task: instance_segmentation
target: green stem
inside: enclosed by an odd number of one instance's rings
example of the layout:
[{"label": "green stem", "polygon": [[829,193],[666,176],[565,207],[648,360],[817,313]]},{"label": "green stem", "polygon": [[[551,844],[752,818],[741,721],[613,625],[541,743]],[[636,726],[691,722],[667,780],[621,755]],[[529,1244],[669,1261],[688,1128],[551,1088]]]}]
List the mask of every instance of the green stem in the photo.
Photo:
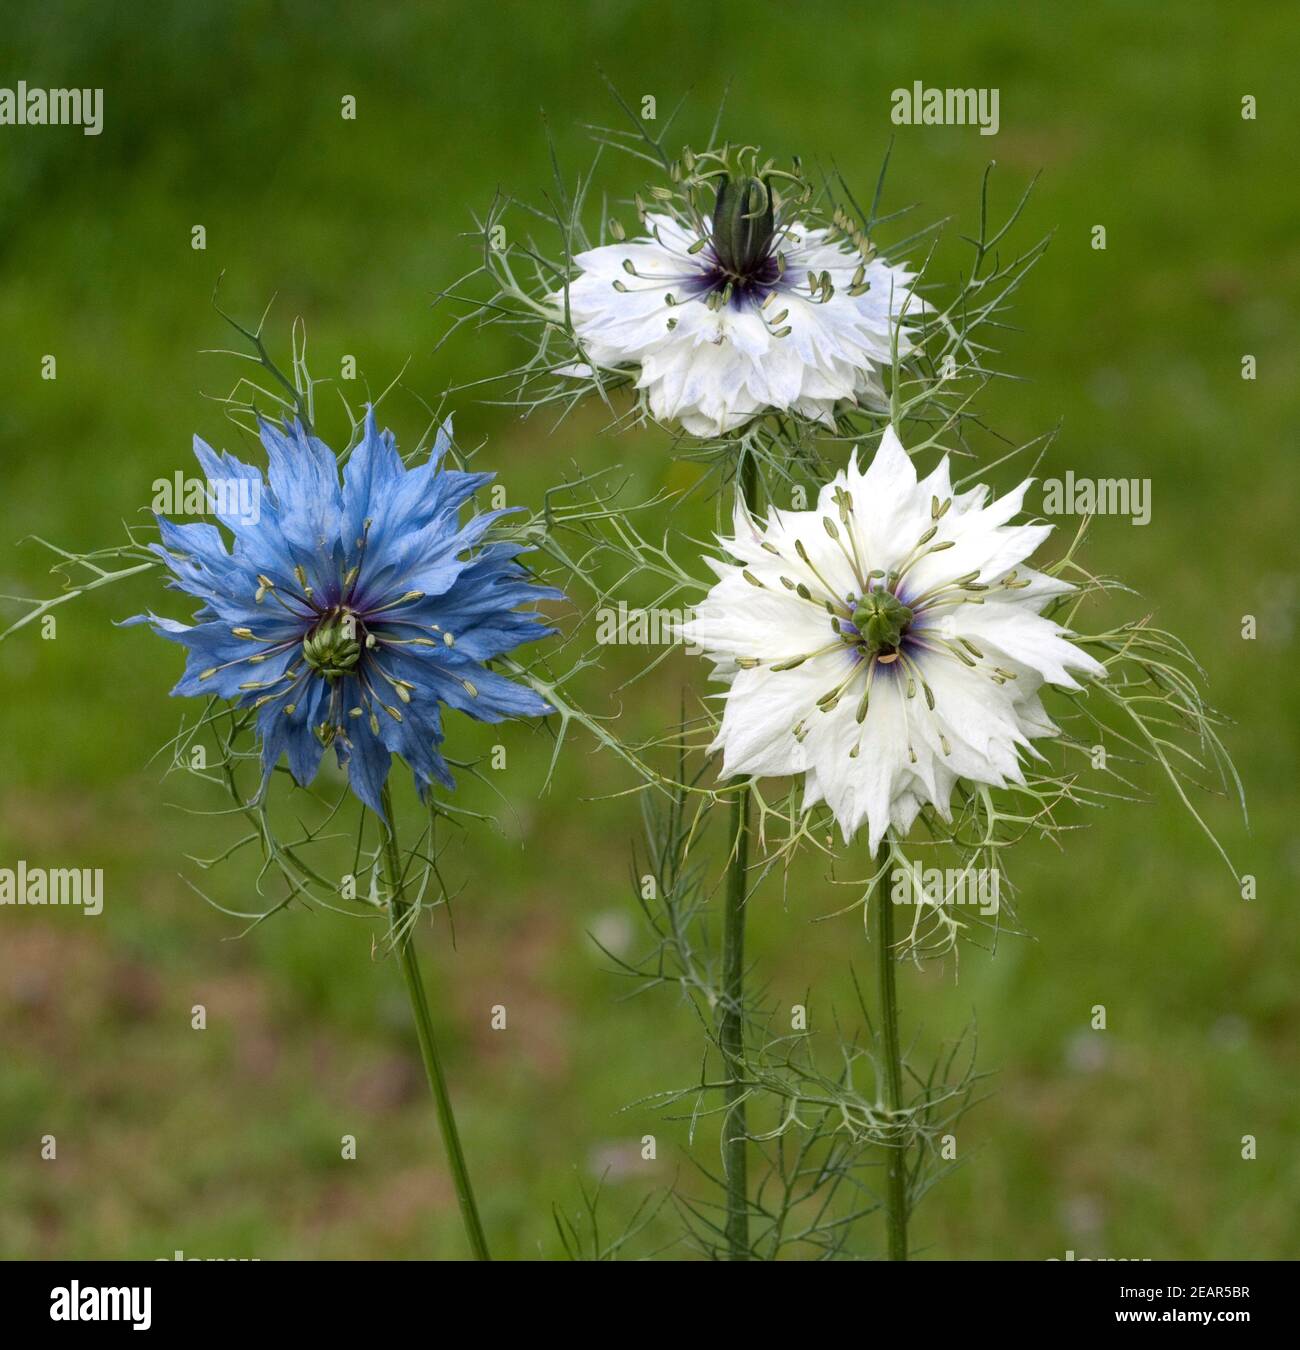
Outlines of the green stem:
[{"label": "green stem", "polygon": [[[740,1262],[750,1258],[747,1169],[747,1128],[745,1102],[744,1005],[744,937],[750,822],[750,790],[740,786],[734,799],[731,836],[734,851],[730,860],[726,885],[723,942],[723,1010],[720,1028],[720,1044],[726,1068],[723,1156],[727,1198],[726,1233],[729,1259]],[[738,473],[738,491],[751,511],[758,503],[757,465],[752,456],[742,450]]]},{"label": "green stem", "polygon": [[[901,1110],[903,1098],[902,1063],[898,1023],[893,903],[883,872],[889,861],[890,845],[886,839],[877,855],[876,930],[882,1049],[885,1062],[886,1105],[894,1117]],[[908,1155],[904,1141],[888,1145],[886,1199],[889,1260],[906,1261],[908,1256],[907,1228],[908,1208],[906,1171]]]},{"label": "green stem", "polygon": [[[397,938],[400,963],[409,997],[426,1074],[433,1097],[442,1137],[446,1148],[465,1229],[475,1260],[489,1260],[490,1256],[484,1231],[479,1215],[439,1054],[424,986],[419,969],[412,924]],[[388,825],[382,823],[385,881],[390,899],[391,921],[394,932],[398,931],[408,908],[403,895],[403,873],[394,825],[394,815],[389,787],[386,783],[380,798]]]},{"label": "green stem", "polygon": [[733,806],[731,835],[735,852],[730,863],[726,886],[723,949],[724,1006],[720,1029],[720,1042],[727,1070],[725,1099],[723,1155],[727,1197],[726,1234],[730,1260],[749,1260],[746,1115],[743,1083],[745,1068],[743,1012],[744,980],[744,930],[749,828],[749,790],[740,788]]}]

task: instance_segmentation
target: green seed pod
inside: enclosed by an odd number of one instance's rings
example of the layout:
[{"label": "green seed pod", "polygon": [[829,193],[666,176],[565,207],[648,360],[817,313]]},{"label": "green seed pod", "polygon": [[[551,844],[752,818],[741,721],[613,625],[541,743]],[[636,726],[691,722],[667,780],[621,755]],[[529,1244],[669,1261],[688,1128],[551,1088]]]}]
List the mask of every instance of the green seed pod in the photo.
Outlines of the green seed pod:
[{"label": "green seed pod", "polygon": [[769,252],[774,231],[774,207],[770,184],[751,176],[734,183],[729,175],[723,175],[719,183],[712,221],[712,242],[715,255],[723,270],[738,276],[747,276]]},{"label": "green seed pod", "polygon": [[858,629],[864,644],[873,652],[897,648],[913,617],[913,611],[888,591],[880,590],[864,595],[853,612],[853,623]]},{"label": "green seed pod", "polygon": [[355,621],[349,616],[329,618],[306,636],[302,645],[303,657],[309,666],[330,680],[336,679],[355,668],[360,658],[361,646],[355,634]]}]

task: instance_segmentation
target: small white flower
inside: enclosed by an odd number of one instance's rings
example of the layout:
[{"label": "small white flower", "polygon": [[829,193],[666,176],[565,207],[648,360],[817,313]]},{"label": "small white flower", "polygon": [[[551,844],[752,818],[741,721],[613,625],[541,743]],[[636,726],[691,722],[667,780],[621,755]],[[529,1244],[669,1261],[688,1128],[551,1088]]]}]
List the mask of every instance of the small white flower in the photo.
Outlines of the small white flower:
[{"label": "small white flower", "polygon": [[865,474],[854,461],[821,489],[816,511],[772,511],[762,525],[737,505],[734,538],[720,541],[741,566],[709,560],[720,578],[681,633],[718,664],[714,674],[728,683],[721,727],[713,748],[724,751],[723,775],[779,776],[805,773],[805,810],[825,799],[848,841],[865,822],[873,852],[890,827],[901,838],[927,802],[949,820],[951,792],[959,779],[997,787],[1024,781],[1020,758],[1033,739],[1058,733],[1038,699],[1043,682],[1079,689],[1070,670],[1101,678],[1105,668],[1067,640],[1066,631],[1039,613],[1049,600],[1075,588],[1021,565],[1046,538],[1052,527],[1008,523],[1020,510],[1029,481],[991,503],[984,485],[953,496],[947,458],[919,484],[911,461],[891,428]]},{"label": "small white flower", "polygon": [[693,224],[663,213],[646,215],[650,236],[586,251],[573,259],[579,271],[568,289],[572,321],[590,362],[600,368],[640,368],[635,387],[645,390],[651,414],[661,421],[677,420],[688,433],[702,437],[718,436],[770,410],[791,411],[830,425],[835,404],[882,398],[878,371],[892,361],[891,341],[897,326],[900,355],[911,349],[901,321],[918,317],[925,306],[909,289],[915,273],[860,254],[830,230],[777,221],[770,186],[753,177],[734,183],[724,175],[712,216]]}]

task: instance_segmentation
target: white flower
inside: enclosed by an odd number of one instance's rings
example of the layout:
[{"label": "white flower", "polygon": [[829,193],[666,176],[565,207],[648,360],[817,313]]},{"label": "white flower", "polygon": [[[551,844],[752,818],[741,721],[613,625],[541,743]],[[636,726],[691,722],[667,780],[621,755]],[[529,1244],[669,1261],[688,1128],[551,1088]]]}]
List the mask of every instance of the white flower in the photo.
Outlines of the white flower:
[{"label": "white flower", "polygon": [[1038,699],[1043,682],[1079,689],[1070,670],[1101,678],[1105,669],[1068,640],[1065,630],[1039,613],[1050,599],[1075,589],[1023,565],[1052,527],[1008,523],[1020,510],[1029,481],[991,503],[983,485],[953,496],[947,458],[922,482],[891,428],[865,474],[854,461],[821,489],[816,511],[772,512],[762,525],[737,505],[734,538],[720,541],[741,567],[710,560],[720,579],[681,632],[718,664],[715,674],[729,684],[716,748],[724,751],[724,776],[806,775],[804,809],[826,800],[848,841],[865,822],[873,852],[889,828],[902,838],[926,802],[950,820],[950,796],[958,780],[995,786],[1024,782],[1020,759],[1033,739],[1058,733]]},{"label": "white flower", "polygon": [[569,304],[575,330],[592,365],[605,368],[638,367],[637,388],[645,390],[651,414],[662,422],[676,420],[693,436],[716,437],[770,410],[792,411],[831,425],[836,402],[882,398],[878,370],[892,362],[891,341],[897,325],[900,355],[912,347],[900,320],[919,316],[925,305],[908,289],[914,273],[861,255],[848,243],[833,241],[831,230],[775,221],[770,188],[755,178],[734,185],[724,176],[713,214],[696,227],[664,214],[646,215],[650,236],[594,249],[575,256],[578,274],[569,285]]}]

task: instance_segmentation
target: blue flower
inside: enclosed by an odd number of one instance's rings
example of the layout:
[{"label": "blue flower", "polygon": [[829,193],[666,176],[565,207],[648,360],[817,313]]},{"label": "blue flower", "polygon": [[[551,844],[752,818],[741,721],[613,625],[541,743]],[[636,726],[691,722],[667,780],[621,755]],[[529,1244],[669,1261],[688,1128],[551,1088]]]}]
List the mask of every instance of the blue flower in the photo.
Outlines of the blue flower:
[{"label": "blue flower", "polygon": [[185,673],[171,693],[178,696],[216,695],[257,711],[264,781],[284,754],[294,779],[304,786],[314,778],[326,747],[333,746],[358,798],[378,813],[393,753],[409,764],[422,797],[432,782],[455,785],[442,753],[442,704],[489,723],[553,711],[536,693],[487,668],[485,663],[552,631],[527,604],[562,593],[534,584],[517,560],[522,544],[480,541],[503,510],[478,513],[462,526],[460,507],[494,475],[442,468],[450,437],[442,431],[426,463],[407,469],[389,432],[380,432],[368,410],[362,438],[340,476],[335,454],[297,422],[259,425],[269,464],[268,476],[195,438],[195,453],[208,481],[213,512],[234,538],[232,548],[214,524],[179,525],[158,515],[161,543],[151,546],[174,576],[169,585],[203,601],[192,626],[147,613],[125,621],[145,624],[188,649]]}]

